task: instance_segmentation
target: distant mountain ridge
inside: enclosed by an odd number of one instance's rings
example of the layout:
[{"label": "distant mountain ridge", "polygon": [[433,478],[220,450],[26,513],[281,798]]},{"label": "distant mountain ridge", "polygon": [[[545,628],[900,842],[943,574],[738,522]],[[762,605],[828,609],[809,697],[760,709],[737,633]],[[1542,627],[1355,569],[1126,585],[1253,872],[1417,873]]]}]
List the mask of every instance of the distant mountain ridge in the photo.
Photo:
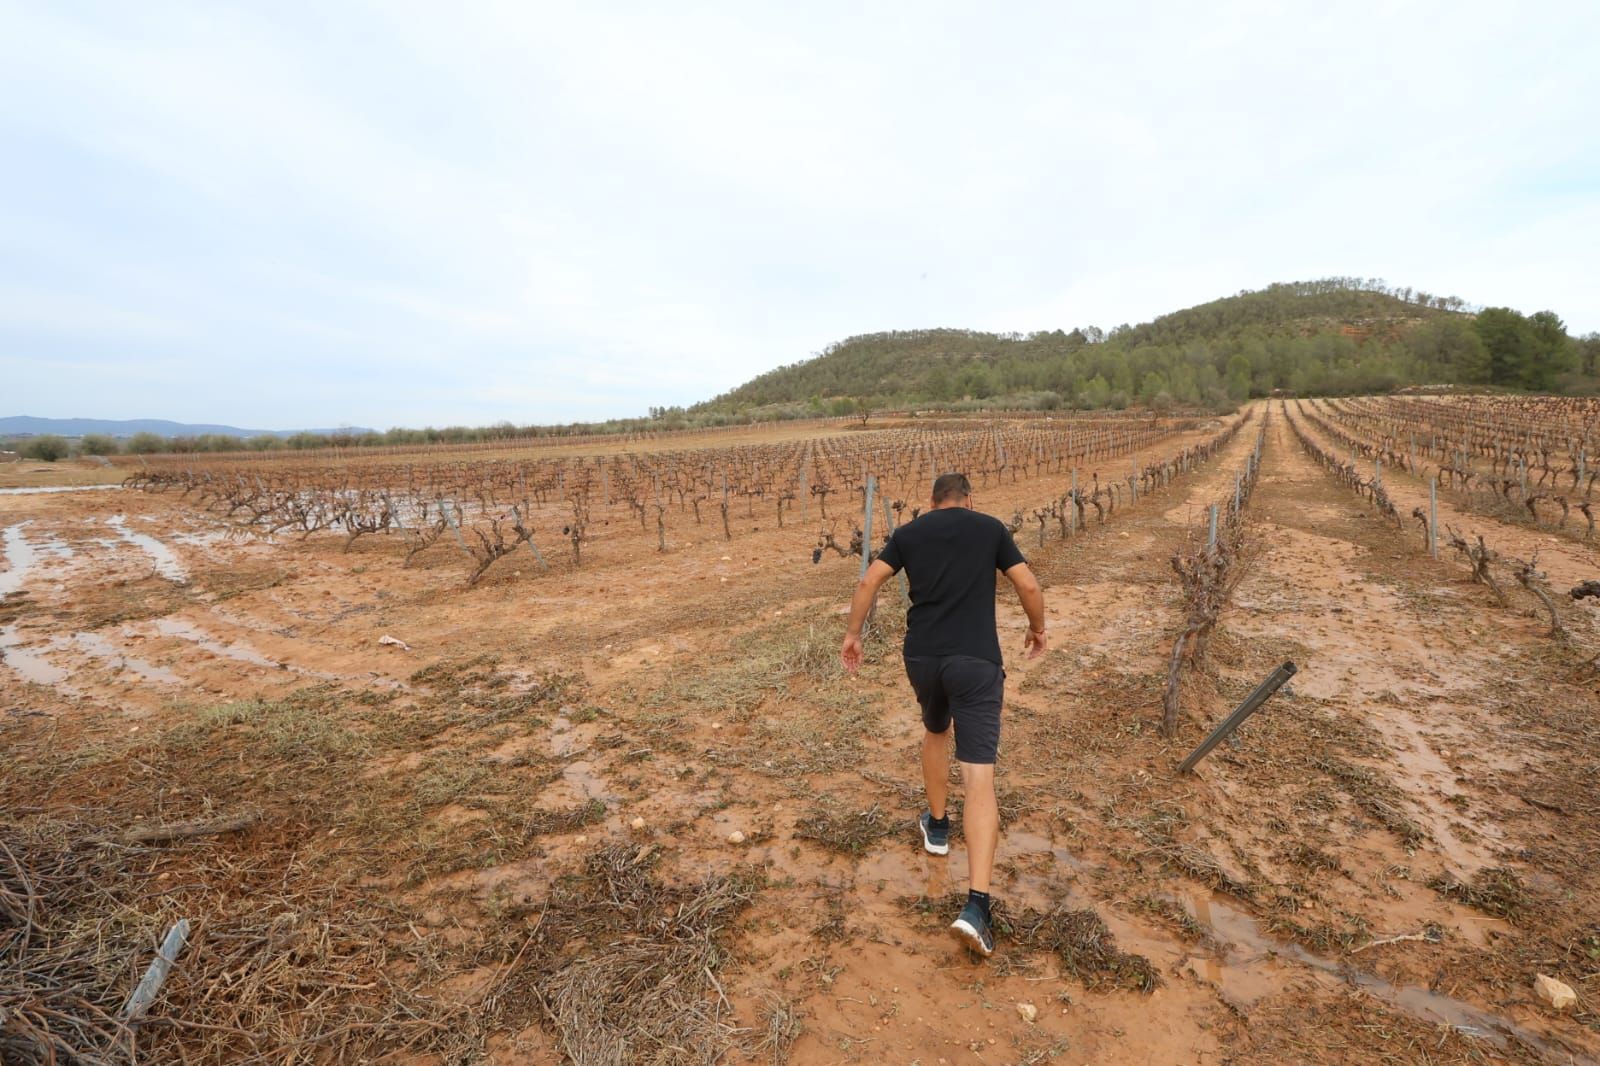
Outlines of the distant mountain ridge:
[{"label": "distant mountain ridge", "polygon": [[262,436],[286,438],[302,432],[323,435],[357,435],[376,432],[364,427],[340,427],[336,429],[276,430],[260,430],[209,424],[189,424],[157,419],[112,420],[80,418],[43,418],[23,415],[0,418],[0,437],[52,434],[67,437],[79,437],[89,434],[103,434],[118,438],[127,438],[139,433],[152,433],[165,438],[208,435],[247,438]]}]

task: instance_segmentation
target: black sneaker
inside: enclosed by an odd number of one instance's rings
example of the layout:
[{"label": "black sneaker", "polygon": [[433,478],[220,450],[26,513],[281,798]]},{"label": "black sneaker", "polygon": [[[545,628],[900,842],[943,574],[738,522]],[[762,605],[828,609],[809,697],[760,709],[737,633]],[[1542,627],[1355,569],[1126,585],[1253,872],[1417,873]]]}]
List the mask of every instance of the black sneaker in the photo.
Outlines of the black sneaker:
[{"label": "black sneaker", "polygon": [[943,856],[949,854],[949,830],[948,817],[943,828],[933,823],[931,812],[925,811],[919,817],[919,824],[926,851],[931,854]]},{"label": "black sneaker", "polygon": [[969,900],[958,917],[952,924],[950,928],[971,950],[982,956],[987,957],[993,953],[994,943],[990,922],[977,902]]}]

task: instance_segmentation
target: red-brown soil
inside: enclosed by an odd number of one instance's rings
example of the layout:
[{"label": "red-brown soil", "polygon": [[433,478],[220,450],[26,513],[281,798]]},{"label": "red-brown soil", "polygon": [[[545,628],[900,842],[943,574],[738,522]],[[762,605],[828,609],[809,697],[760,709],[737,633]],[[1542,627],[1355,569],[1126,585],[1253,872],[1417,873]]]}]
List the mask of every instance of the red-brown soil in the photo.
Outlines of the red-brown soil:
[{"label": "red-brown soil", "polygon": [[[936,860],[917,846],[919,720],[898,662],[899,592],[886,585],[867,666],[852,680],[837,669],[837,648],[857,564],[831,555],[812,565],[818,515],[775,530],[759,511],[722,530],[677,514],[665,554],[625,516],[600,529],[579,570],[505,560],[469,590],[462,556],[441,544],[404,569],[401,546],[378,537],[260,540],[174,497],[119,491],[0,496],[9,561],[0,572],[0,843],[0,888],[29,871],[65,945],[99,922],[99,959],[84,973],[120,999],[177,916],[194,919],[197,935],[139,1037],[145,1061],[414,1062],[694,1061],[832,1063],[1600,1062],[1600,682],[1585,667],[1600,643],[1594,606],[1563,604],[1571,645],[1557,644],[1520,589],[1503,608],[1452,558],[1429,559],[1415,528],[1397,529],[1310,461],[1274,402],[1246,530],[1245,572],[1200,672],[1186,677],[1180,737],[1157,732],[1170,643],[1185,621],[1169,558],[1200,533],[1206,506],[1230,496],[1258,420],[1206,465],[1066,541],[1029,523],[1017,537],[1046,586],[1053,649],[1035,663],[1020,656],[1023,617],[1007,595],[999,614],[1010,679],[998,782],[1004,823],[995,893],[1005,923],[995,958],[975,961],[946,933],[966,875],[962,846]],[[1538,556],[1555,584],[1600,576],[1595,549],[1449,508],[1440,517],[1509,553]],[[1274,665],[1297,663],[1294,682],[1188,777],[1175,765]],[[260,814],[247,830],[156,844],[118,843],[126,829],[243,812]],[[1065,491],[1055,478],[979,487],[978,506],[1003,517]],[[1532,992],[1538,972],[1577,988],[1578,1005],[1558,1014]],[[1399,476],[1388,487],[1406,514],[1423,488]],[[1152,459],[1216,432],[1213,426],[1147,450]]]}]

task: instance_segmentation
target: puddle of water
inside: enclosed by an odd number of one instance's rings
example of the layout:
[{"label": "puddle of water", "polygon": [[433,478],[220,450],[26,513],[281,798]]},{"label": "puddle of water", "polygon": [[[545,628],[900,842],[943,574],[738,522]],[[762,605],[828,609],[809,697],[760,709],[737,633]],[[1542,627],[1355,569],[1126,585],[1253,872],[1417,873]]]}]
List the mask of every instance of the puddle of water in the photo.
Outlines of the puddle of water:
[{"label": "puddle of water", "polygon": [[605,782],[596,772],[592,764],[584,760],[579,760],[567,764],[562,771],[563,781],[579,796],[586,798],[595,798],[608,801],[616,799],[615,795],[608,789]]},{"label": "puddle of water", "polygon": [[1002,832],[996,861],[1008,863],[1013,872],[1003,889],[1006,899],[1041,910],[1053,910],[1065,904],[1074,907],[1089,907],[1093,904],[1076,887],[1077,876],[1087,866],[1066,848],[1039,834],[1019,830]]},{"label": "puddle of water", "polygon": [[127,529],[125,515],[117,515],[107,520],[107,524],[113,528],[122,539],[134,544],[150,556],[159,575],[175,583],[187,582],[187,572],[174,552],[166,545],[154,537]]},{"label": "puddle of water", "polygon": [[[1086,866],[1068,851],[1036,833],[1006,830],[1002,833],[996,861],[1010,864],[1014,871],[1009,876],[1002,874],[1000,891],[1009,903],[1041,910],[1053,910],[1065,903],[1073,907],[1091,906],[1074,887],[1075,875]],[[938,897],[967,882],[968,872],[966,850],[956,843],[948,856],[932,856],[919,846],[887,846],[864,855],[855,865],[857,883],[902,895]]]},{"label": "puddle of water", "polygon": [[571,754],[580,738],[573,733],[571,721],[564,714],[557,714],[553,719],[550,727],[551,737],[551,754],[557,757],[564,757]]},{"label": "puddle of water", "polygon": [[937,899],[949,894],[957,884],[966,884],[967,872],[964,852],[953,847],[950,856],[932,856],[919,848],[914,851],[909,847],[883,849],[867,855],[856,866],[856,881],[859,886],[881,887],[885,893],[894,897],[912,896]]},{"label": "puddle of water", "polygon": [[30,487],[0,488],[0,496],[46,494],[76,492],[101,491],[121,490],[123,486],[118,483],[108,485],[62,486],[44,486]]},{"label": "puddle of water", "polygon": [[118,668],[132,673],[146,680],[163,684],[179,684],[179,678],[169,670],[126,655],[101,634],[82,632],[74,635],[74,642],[92,657],[113,663]]},{"label": "puddle of water", "polygon": [[173,534],[171,538],[174,542],[197,547],[210,547],[218,544],[230,542],[231,536],[229,532],[221,530],[212,530],[208,531],[191,531]]},{"label": "puddle of water", "polygon": [[38,555],[36,548],[26,538],[24,530],[29,521],[5,528],[3,535],[3,551],[8,567],[7,571],[0,573],[0,600],[20,589],[27,573],[37,561]]},{"label": "puddle of water", "polygon": [[[246,663],[268,669],[321,680],[355,682],[404,691],[409,689],[405,683],[370,672],[366,675],[346,674],[309,668],[274,659],[252,646],[243,642],[228,642],[189,622],[179,619],[166,618],[152,621],[154,628],[164,636],[189,642],[219,657]],[[261,627],[255,627],[262,632],[272,632]],[[220,617],[226,617],[220,612],[214,612]]]},{"label": "puddle of water", "polygon": [[62,683],[68,678],[68,672],[55,666],[41,656],[24,648],[15,624],[0,627],[0,660],[27,681],[38,684],[58,687],[64,691],[73,691]]},{"label": "puddle of water", "polygon": [[1476,828],[1486,838],[1483,843],[1474,845],[1462,840],[1450,825],[1461,815],[1448,807],[1439,795],[1455,792],[1455,773],[1437,752],[1415,716],[1402,708],[1374,704],[1368,718],[1384,732],[1398,753],[1393,767],[1407,779],[1401,783],[1410,799],[1420,808],[1425,824],[1435,837],[1443,854],[1460,870],[1468,871],[1492,864],[1495,851],[1503,838],[1497,825],[1480,822]]},{"label": "puddle of water", "polygon": [[1225,958],[1202,960],[1206,978],[1218,987],[1229,1000],[1244,1007],[1283,987],[1282,960],[1289,960],[1315,972],[1349,982],[1405,1013],[1505,1047],[1509,1035],[1553,1056],[1557,1050],[1544,1039],[1504,1019],[1461,1001],[1420,987],[1396,985],[1377,976],[1310,952],[1294,942],[1281,942],[1264,933],[1255,920],[1219,898],[1210,896],[1191,896],[1184,899],[1187,911],[1229,948]]},{"label": "puddle of water", "polygon": [[1088,865],[1071,853],[1069,849],[1039,834],[1020,830],[1002,830],[998,858],[1015,858],[1043,853],[1050,855],[1053,862],[1062,867],[1078,872],[1088,869]]},{"label": "puddle of water", "polygon": [[154,628],[163,635],[190,642],[215,655],[272,669],[287,668],[246,644],[240,643],[226,643],[189,622],[170,618],[154,620]]},{"label": "puddle of water", "polygon": [[39,550],[41,556],[47,555],[55,559],[64,560],[71,560],[76,556],[77,552],[72,546],[56,537],[51,536],[42,543]]}]

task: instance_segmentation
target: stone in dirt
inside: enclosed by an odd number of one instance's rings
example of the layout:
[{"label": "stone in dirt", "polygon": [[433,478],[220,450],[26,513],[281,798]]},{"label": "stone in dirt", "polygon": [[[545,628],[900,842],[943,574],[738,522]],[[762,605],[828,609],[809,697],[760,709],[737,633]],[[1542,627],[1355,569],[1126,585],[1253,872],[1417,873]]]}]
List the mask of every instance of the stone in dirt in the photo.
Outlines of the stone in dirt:
[{"label": "stone in dirt", "polygon": [[735,830],[728,835],[728,842],[733,845],[739,845],[745,842],[745,836],[741,831]]},{"label": "stone in dirt", "polygon": [[644,818],[640,817],[635,817],[630,823],[631,828],[636,831],[640,831],[644,829],[646,824]]},{"label": "stone in dirt", "polygon": [[1563,1010],[1575,1003],[1577,998],[1573,988],[1561,981],[1543,974],[1538,974],[1534,983],[1534,988],[1537,994],[1554,1009]]},{"label": "stone in dirt", "polygon": [[1022,1020],[1031,1024],[1037,1021],[1038,1011],[1034,1004],[1027,1002],[1019,1002],[1016,1006],[1017,1013]]},{"label": "stone in dirt", "polygon": [[378,644],[394,646],[398,647],[402,650],[407,651],[411,650],[410,646],[404,641],[389,635],[383,635],[378,639]]}]

